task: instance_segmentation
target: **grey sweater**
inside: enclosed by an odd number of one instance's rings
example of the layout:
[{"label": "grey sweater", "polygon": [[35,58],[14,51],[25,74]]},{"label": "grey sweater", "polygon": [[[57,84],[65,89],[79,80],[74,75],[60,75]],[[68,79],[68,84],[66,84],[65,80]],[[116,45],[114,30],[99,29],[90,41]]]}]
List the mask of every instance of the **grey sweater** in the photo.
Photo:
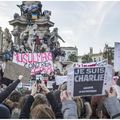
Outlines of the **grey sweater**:
[{"label": "grey sweater", "polygon": [[110,116],[111,119],[119,119],[120,117],[120,104],[119,100],[115,97],[109,97],[104,101],[104,105],[107,111]]},{"label": "grey sweater", "polygon": [[76,103],[72,100],[65,100],[67,101],[63,101],[62,104],[62,111],[64,119],[77,119],[78,118],[77,113],[77,108]]}]

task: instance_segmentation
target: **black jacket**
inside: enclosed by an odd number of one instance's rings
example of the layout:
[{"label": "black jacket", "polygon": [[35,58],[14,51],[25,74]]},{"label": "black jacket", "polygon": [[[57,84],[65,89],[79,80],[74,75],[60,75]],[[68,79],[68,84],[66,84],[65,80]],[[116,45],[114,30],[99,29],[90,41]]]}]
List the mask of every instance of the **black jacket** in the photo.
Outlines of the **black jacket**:
[{"label": "black jacket", "polygon": [[[30,109],[33,102],[34,101],[34,97],[33,96],[29,95],[25,101],[24,105],[21,111],[19,118],[20,119],[24,118],[25,119],[29,119],[30,117]],[[56,100],[55,99],[55,98],[51,92],[49,92],[46,96],[49,102],[56,117],[57,118],[63,118],[63,116],[58,104]]]},{"label": "black jacket", "polygon": [[17,80],[15,81],[8,86],[5,90],[0,93],[0,103],[2,103],[12,92],[17,86],[19,84],[20,80]]},{"label": "black jacket", "polygon": [[34,97],[31,95],[29,95],[26,99],[20,114],[19,119],[24,119],[22,118],[27,119],[31,118],[30,117],[30,109],[32,104],[34,100]]},{"label": "black jacket", "polygon": [[55,115],[55,117],[61,119],[59,118],[63,118],[63,114],[62,113],[59,105],[54,96],[50,91],[46,96],[50,104]]}]

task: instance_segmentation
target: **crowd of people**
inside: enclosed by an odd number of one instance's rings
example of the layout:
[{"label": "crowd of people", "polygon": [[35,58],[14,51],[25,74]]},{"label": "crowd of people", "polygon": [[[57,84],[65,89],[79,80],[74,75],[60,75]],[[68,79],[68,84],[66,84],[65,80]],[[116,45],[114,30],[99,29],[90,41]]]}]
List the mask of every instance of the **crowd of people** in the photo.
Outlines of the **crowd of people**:
[{"label": "crowd of people", "polygon": [[[116,90],[113,86],[106,90],[106,95],[102,96],[87,96],[81,97],[83,96],[72,97],[70,93],[68,92],[67,91],[67,81],[62,84],[58,86],[53,86],[52,90],[48,89],[44,81],[38,81],[40,82],[35,81],[31,88],[31,90],[26,89],[26,91],[22,92],[17,89],[18,84],[22,81],[23,75],[19,75],[17,80],[12,82],[9,86],[3,87],[3,85],[1,82],[0,91],[0,118],[5,119],[11,119],[9,118],[16,119],[23,119],[21,118],[28,119],[78,119],[92,119],[90,118],[95,119],[93,118],[100,119],[105,118],[105,119],[109,118],[113,119],[116,118],[120,118],[120,104],[118,94]],[[120,78],[118,74],[114,74],[116,75],[113,77],[114,81],[114,85],[117,85],[119,88],[119,84]],[[0,79],[4,79],[1,76]]]},{"label": "crowd of people", "polygon": [[[67,81],[59,85],[56,85],[55,80],[55,75],[63,76],[67,74],[67,70],[65,69],[66,65],[62,63],[63,69],[63,74],[56,66],[56,70],[54,67],[54,72],[51,72],[51,74],[44,74],[44,80],[35,80],[33,76],[34,83],[32,85],[30,89],[25,88],[19,89],[18,85],[22,82],[24,75],[19,75],[17,80],[13,81],[5,78],[3,78],[3,72],[0,66],[0,119],[110,119],[108,118],[115,119],[119,119],[120,117],[120,77],[118,73],[115,73],[113,79],[113,85],[109,88],[105,90],[106,95],[96,96],[73,96],[68,92],[67,87]],[[21,11],[21,16],[15,12],[14,20],[19,19],[21,21],[25,19],[27,23],[26,29],[20,33],[19,26],[16,26],[12,32],[15,38],[15,40],[18,45],[14,44],[11,39],[11,36],[7,28],[4,34],[1,29],[1,35],[4,39],[3,46],[3,61],[12,60],[13,52],[20,53],[39,53],[50,52],[52,53],[53,61],[57,61],[61,62],[63,57],[65,56],[65,51],[61,50],[59,39],[63,42],[66,42],[62,38],[58,33],[58,28],[54,28],[52,32],[49,31],[49,27],[52,26],[52,22],[47,27],[46,22],[50,22],[51,11],[45,10],[42,13],[42,6],[41,2],[35,1],[33,2],[23,1],[21,5],[17,5]],[[54,81],[51,89],[47,85],[47,81]],[[43,27],[40,27],[41,24]],[[36,23],[39,22],[40,24]],[[37,20],[37,22],[34,21]],[[20,40],[19,37],[17,37],[20,36]],[[74,67],[77,65],[73,66]]]}]

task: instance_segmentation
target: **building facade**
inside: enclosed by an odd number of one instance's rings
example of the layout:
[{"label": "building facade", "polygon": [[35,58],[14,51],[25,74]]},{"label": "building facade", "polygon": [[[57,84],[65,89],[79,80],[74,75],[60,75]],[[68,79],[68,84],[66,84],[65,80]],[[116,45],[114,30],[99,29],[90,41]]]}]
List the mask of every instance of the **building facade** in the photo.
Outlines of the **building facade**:
[{"label": "building facade", "polygon": [[[100,51],[99,53],[93,53],[93,48],[90,48],[90,52],[86,55],[89,55],[91,57],[93,62],[98,62],[104,59],[103,54],[104,53]],[[80,56],[78,56],[78,62],[81,63],[82,63],[82,58],[84,55]]]},{"label": "building facade", "polygon": [[72,54],[76,54],[74,55],[78,56],[78,49],[75,47],[61,47],[61,50],[65,51],[65,54],[64,61],[69,61],[69,56]]}]

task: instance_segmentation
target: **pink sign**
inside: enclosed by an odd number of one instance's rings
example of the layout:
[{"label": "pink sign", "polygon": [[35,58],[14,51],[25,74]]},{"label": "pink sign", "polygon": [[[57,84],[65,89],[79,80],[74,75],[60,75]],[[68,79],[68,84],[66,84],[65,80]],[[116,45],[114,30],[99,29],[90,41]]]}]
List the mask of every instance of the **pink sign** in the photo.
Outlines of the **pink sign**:
[{"label": "pink sign", "polygon": [[13,62],[26,67],[27,68],[31,69],[31,75],[34,75],[38,73],[48,73],[48,74],[53,71],[54,71],[53,65],[52,54],[51,52],[45,52],[43,53],[14,53],[13,56]]}]

